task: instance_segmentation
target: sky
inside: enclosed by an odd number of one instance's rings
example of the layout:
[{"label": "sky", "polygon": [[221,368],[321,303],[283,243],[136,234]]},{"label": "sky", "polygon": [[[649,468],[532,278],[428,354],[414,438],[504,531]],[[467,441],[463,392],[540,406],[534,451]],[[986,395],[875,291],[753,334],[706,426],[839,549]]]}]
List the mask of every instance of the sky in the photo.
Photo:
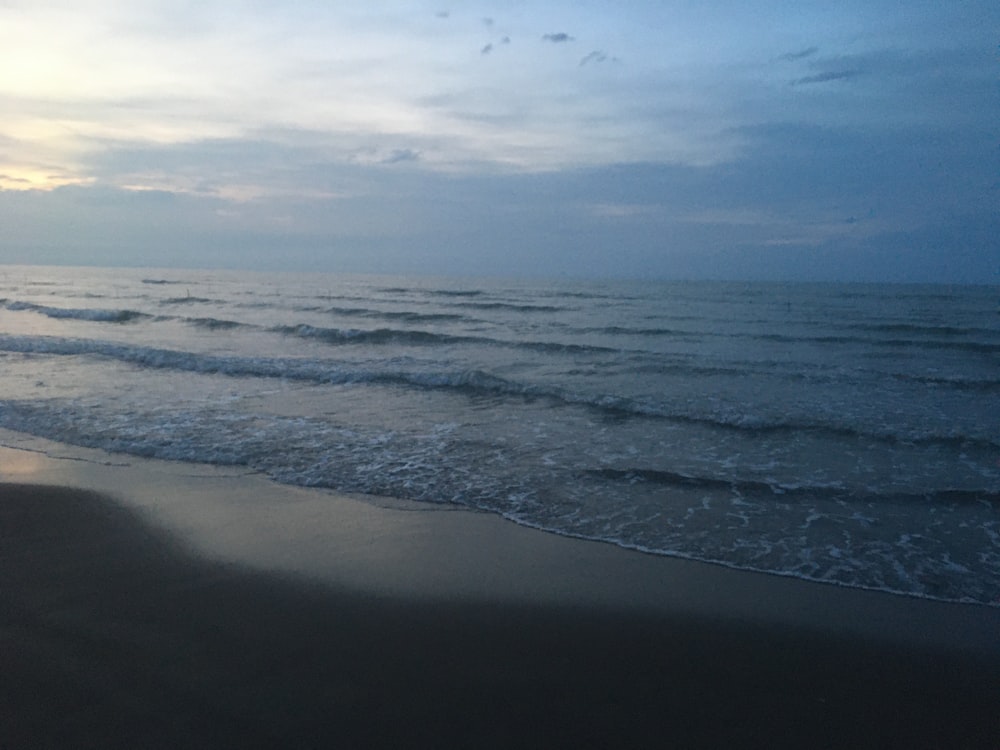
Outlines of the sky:
[{"label": "sky", "polygon": [[1000,5],[994,0],[687,1],[409,2],[332,3],[315,0],[0,0],[0,263],[245,268],[268,270],[527,276],[1000,283]]}]

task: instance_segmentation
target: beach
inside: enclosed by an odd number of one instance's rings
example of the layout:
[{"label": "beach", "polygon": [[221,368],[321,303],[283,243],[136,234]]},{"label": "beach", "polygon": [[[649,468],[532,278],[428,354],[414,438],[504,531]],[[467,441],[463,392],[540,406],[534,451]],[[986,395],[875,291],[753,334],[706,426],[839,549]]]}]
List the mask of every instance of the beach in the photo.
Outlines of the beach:
[{"label": "beach", "polygon": [[996,747],[1000,732],[1000,608],[950,604],[818,584],[640,553],[526,529],[489,514],[416,508],[413,504],[282,487],[257,476],[213,467],[127,459],[6,433],[0,460],[0,506],[3,633],[0,747],[27,747],[928,747]]}]

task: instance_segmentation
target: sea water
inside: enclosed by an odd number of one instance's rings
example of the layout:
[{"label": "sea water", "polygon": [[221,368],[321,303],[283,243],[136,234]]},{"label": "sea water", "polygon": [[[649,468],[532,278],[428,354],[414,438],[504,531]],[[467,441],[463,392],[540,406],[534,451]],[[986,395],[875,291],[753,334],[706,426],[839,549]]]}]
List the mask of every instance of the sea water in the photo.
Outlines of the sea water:
[{"label": "sea water", "polygon": [[123,454],[248,467],[281,482],[480,509],[541,529],[641,550],[827,582],[949,600],[1000,605],[1000,296],[997,287],[676,282],[529,281],[163,270],[81,269],[0,266],[0,427]]}]

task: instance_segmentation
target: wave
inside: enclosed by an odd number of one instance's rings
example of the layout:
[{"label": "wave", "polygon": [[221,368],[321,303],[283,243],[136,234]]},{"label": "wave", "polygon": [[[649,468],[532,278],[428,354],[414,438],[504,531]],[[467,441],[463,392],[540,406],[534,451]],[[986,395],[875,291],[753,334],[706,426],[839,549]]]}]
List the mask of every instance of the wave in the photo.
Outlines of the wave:
[{"label": "wave", "polygon": [[[949,350],[989,354],[1000,353],[1000,344],[987,341],[921,338],[884,338],[842,335],[798,336],[790,334],[768,333],[733,333],[710,330],[685,330],[657,327],[602,326],[596,327],[566,328],[568,333],[584,335],[593,334],[615,336],[662,337],[695,341],[713,338],[735,339],[784,344],[857,345],[868,347],[897,348],[914,348],[930,350]],[[955,333],[947,335],[958,335],[958,330],[964,335],[993,335],[997,333],[989,329],[952,329]],[[917,334],[914,329],[908,333]],[[924,329],[928,331],[937,329]]]},{"label": "wave", "polygon": [[992,343],[977,341],[934,341],[903,339],[885,339],[872,342],[864,341],[863,343],[872,343],[883,346],[907,348],[907,347],[920,348],[932,350],[941,350],[945,349],[966,352],[992,354],[1000,353],[1000,343]]},{"label": "wave", "polygon": [[584,334],[593,334],[617,336],[669,337],[695,339],[714,334],[702,332],[696,332],[665,328],[635,328],[620,326],[605,326],[603,327],[579,328],[573,329],[574,332]]},{"label": "wave", "polygon": [[324,312],[332,315],[336,315],[344,317],[357,317],[370,318],[379,316],[379,311],[368,308],[354,307],[339,307],[335,306],[326,308],[319,307],[315,308],[301,308]]},{"label": "wave", "polygon": [[373,311],[370,317],[391,320],[395,320],[414,323],[454,322],[469,319],[464,316],[459,314],[443,313],[420,313],[408,311],[391,312],[383,311]]},{"label": "wave", "polygon": [[27,311],[39,313],[51,318],[97,322],[123,323],[145,319],[151,319],[159,321],[176,320],[198,327],[223,330],[241,327],[257,328],[254,326],[236,321],[208,317],[188,318],[179,318],[172,316],[156,316],[130,309],[66,308],[61,308],[20,301],[9,302],[0,298],[0,305],[11,311]]},{"label": "wave", "polygon": [[187,296],[183,297],[177,297],[160,300],[160,304],[165,305],[187,304],[200,303],[214,303],[216,300],[193,296]]},{"label": "wave", "polygon": [[90,355],[107,358],[142,367],[241,377],[280,378],[328,384],[365,383],[394,384],[431,389],[450,389],[478,395],[501,395],[531,397],[544,397],[574,405],[589,405],[601,409],[601,401],[590,401],[564,394],[560,390],[512,381],[477,369],[440,372],[414,372],[383,370],[350,369],[337,362],[296,358],[278,358],[221,356],[87,339],[0,335],[0,350],[10,352],[70,356]]},{"label": "wave", "polygon": [[533,387],[520,385],[478,370],[472,370],[448,373],[408,373],[404,372],[346,369],[328,361],[296,358],[277,358],[221,356],[87,339],[0,335],[0,350],[9,352],[69,356],[92,355],[144,367],[243,377],[281,378],[337,384],[352,383],[376,383],[405,384],[431,388],[449,388],[518,394],[528,394],[536,391]]},{"label": "wave", "polygon": [[809,434],[855,441],[861,439],[889,445],[940,446],[955,448],[994,450],[1000,448],[1000,442],[989,438],[972,436],[955,433],[949,434],[926,432],[903,434],[890,431],[819,422],[771,421],[746,415],[737,415],[730,417],[718,415],[695,415],[671,413],[660,408],[626,404],[607,407],[620,409],[629,415],[636,414],[667,419],[679,423],[698,425],[714,429],[745,434],[755,437],[774,435]]},{"label": "wave", "polygon": [[[241,309],[252,309],[256,310],[265,309],[279,309],[281,306],[271,302],[255,301],[257,302],[251,302],[237,303],[230,306]],[[180,298],[184,301],[187,301],[187,298]],[[211,300],[202,300],[206,302]],[[322,308],[313,308],[317,310]]]},{"label": "wave", "polygon": [[1000,448],[1000,441],[989,437],[927,432],[907,434],[819,422],[771,421],[746,415],[690,414],[665,404],[639,401],[621,396],[577,393],[560,388],[514,381],[477,369],[435,372],[415,372],[353,368],[338,362],[310,359],[219,356],[85,339],[0,335],[0,351],[56,355],[90,355],[108,358],[137,366],[240,377],[278,378],[326,384],[384,384],[438,390],[450,390],[476,396],[484,395],[547,400],[553,403],[584,408],[617,418],[654,419],[755,436],[811,434],[855,441],[860,439],[892,445],[942,446],[953,449],[994,451]]},{"label": "wave", "polygon": [[933,506],[984,503],[1000,508],[1000,492],[990,490],[942,489],[919,493],[906,492],[878,493],[864,492],[834,484],[812,485],[790,485],[750,479],[699,476],[661,470],[637,468],[601,468],[581,471],[583,475],[615,482],[656,484],[668,487],[728,491],[741,496],[749,497],[772,496],[786,502],[823,499],[832,500],[844,499],[854,503],[882,503],[889,501],[905,505],[923,503]]},{"label": "wave", "polygon": [[551,391],[544,394],[568,403],[593,408],[621,418],[637,418],[660,419],[680,424],[694,425],[714,430],[744,434],[754,438],[775,435],[809,434],[853,441],[861,439],[889,445],[939,446],[954,448],[993,450],[1000,449],[1000,440],[955,433],[916,432],[904,434],[888,431],[822,422],[771,420],[746,414],[721,415],[685,413],[669,405],[612,395],[593,396],[557,391]]},{"label": "wave", "polygon": [[617,301],[628,301],[636,298],[633,297],[616,295],[615,294],[580,291],[569,291],[553,290],[541,295],[550,298],[557,298],[591,300],[598,300],[613,299]]},{"label": "wave", "polygon": [[456,297],[479,297],[485,293],[481,290],[427,290],[422,292],[429,296]]},{"label": "wave", "polygon": [[[477,298],[490,295],[485,290],[461,289],[457,290],[408,288],[402,287],[389,287],[376,289],[378,293],[397,295],[419,295],[429,297],[460,298]],[[451,304],[454,306],[467,307],[486,310],[515,310],[552,312],[559,311],[565,308],[549,305],[541,305],[525,303],[501,302],[456,302]]]},{"label": "wave", "polygon": [[485,310],[502,310],[518,312],[559,312],[565,310],[565,308],[556,306],[519,303],[493,302],[471,303],[458,303],[453,306],[472,309]]},{"label": "wave", "polygon": [[20,301],[6,302],[4,307],[11,311],[29,311],[38,313],[54,319],[83,320],[81,321],[123,323],[153,316],[138,311],[126,309],[64,308],[53,307]]},{"label": "wave", "polygon": [[257,326],[226,319],[219,319],[208,317],[200,317],[196,318],[181,318],[182,321],[192,326],[214,330],[230,330],[238,328],[257,328]]},{"label": "wave", "polygon": [[305,338],[317,339],[333,345],[358,344],[375,345],[414,345],[423,346],[473,344],[552,353],[618,353],[618,349],[606,347],[538,341],[510,341],[478,336],[462,336],[418,330],[383,328],[369,330],[329,328],[302,324],[272,328],[273,332]]},{"label": "wave", "polygon": [[[639,482],[675,487],[689,487],[712,490],[728,490],[745,494],[755,494],[766,493],[783,496],[808,489],[798,487],[794,488],[757,480],[743,480],[714,477],[697,476],[667,471],[636,468],[620,469],[602,468],[585,470],[581,473],[587,476],[631,484]],[[824,487],[807,488],[812,492],[820,491],[824,493],[843,492],[840,488]]]},{"label": "wave", "polygon": [[909,323],[882,323],[878,324],[853,324],[845,327],[851,329],[880,333],[928,335],[933,336],[965,336],[1000,335],[1000,331],[993,329],[978,327],[961,327],[941,325],[924,325]]},{"label": "wave", "polygon": [[972,378],[957,376],[946,376],[912,375],[905,373],[892,373],[888,375],[897,380],[935,386],[941,386],[961,391],[991,391],[1000,390],[1000,379]]},{"label": "wave", "polygon": [[[978,353],[1000,353],[1000,343],[990,343],[978,341],[964,341],[893,338],[873,338],[849,336],[827,336],[803,337],[784,334],[754,334],[746,337],[749,338],[778,343],[855,344],[870,347],[911,348],[919,348],[931,350],[940,350],[944,349]],[[743,337],[736,333],[735,338]]]},{"label": "wave", "polygon": [[[659,375],[675,374],[679,376],[718,376],[738,378],[761,375],[768,378],[822,384],[852,382],[862,375],[880,380],[889,379],[958,391],[985,392],[1000,390],[1000,379],[967,377],[959,375],[935,375],[915,374],[879,369],[857,367],[845,372],[833,369],[825,365],[809,365],[802,363],[777,360],[757,360],[753,361],[735,361],[730,365],[705,365],[688,362],[658,362],[630,365],[630,371],[637,374],[648,373]],[[798,369],[789,369],[790,364]]]},{"label": "wave", "polygon": [[275,332],[305,338],[316,339],[332,344],[394,344],[417,345],[441,345],[472,342],[481,343],[489,340],[472,337],[453,336],[417,330],[407,330],[383,328],[371,330],[328,328],[302,324],[291,326],[281,326],[271,329]]},{"label": "wave", "polygon": [[375,291],[380,293],[398,295],[399,294],[416,294],[433,297],[477,297],[485,294],[484,290],[462,290],[432,289],[397,287],[378,288]]},{"label": "wave", "polygon": [[421,313],[410,311],[383,311],[365,308],[328,307],[330,308],[317,308],[323,312],[344,317],[356,317],[418,323],[452,322],[464,320],[465,316],[455,313]]},{"label": "wave", "polygon": [[185,283],[191,283],[189,282],[183,282],[179,280],[157,279],[147,278],[141,279],[141,283],[149,285],[173,285]]}]

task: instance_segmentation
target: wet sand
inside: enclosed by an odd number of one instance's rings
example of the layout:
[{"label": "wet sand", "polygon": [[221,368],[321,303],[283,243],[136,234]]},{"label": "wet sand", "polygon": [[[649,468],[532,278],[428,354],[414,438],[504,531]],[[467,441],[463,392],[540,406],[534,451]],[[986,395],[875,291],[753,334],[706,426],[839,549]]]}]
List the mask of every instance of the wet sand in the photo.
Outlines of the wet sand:
[{"label": "wet sand", "polygon": [[[299,533],[276,522],[284,507],[260,497],[252,533],[217,508],[181,534],[186,511],[174,502],[171,523],[160,523],[143,507],[87,489],[46,485],[33,481],[0,485],[0,748],[433,747],[543,747],[994,748],[1000,745],[1000,647],[997,609],[942,605],[652,557],[526,530],[491,517],[463,512],[418,513],[323,498],[323,515],[304,498],[296,511],[337,550],[323,564],[340,572],[325,576],[302,570],[302,558],[273,552]],[[256,566],[247,563],[268,527],[267,517],[280,544],[263,550]],[[470,577],[470,569],[503,555],[512,562]],[[229,552],[214,559],[204,551],[212,538]],[[390,558],[368,577],[359,572],[387,554]],[[410,528],[411,545],[400,550],[400,528]],[[115,469],[94,465],[91,477],[113,474]],[[743,595],[728,611],[724,603],[738,589]],[[390,532],[383,517],[393,517],[398,530]],[[825,600],[831,617],[816,615]]]}]

